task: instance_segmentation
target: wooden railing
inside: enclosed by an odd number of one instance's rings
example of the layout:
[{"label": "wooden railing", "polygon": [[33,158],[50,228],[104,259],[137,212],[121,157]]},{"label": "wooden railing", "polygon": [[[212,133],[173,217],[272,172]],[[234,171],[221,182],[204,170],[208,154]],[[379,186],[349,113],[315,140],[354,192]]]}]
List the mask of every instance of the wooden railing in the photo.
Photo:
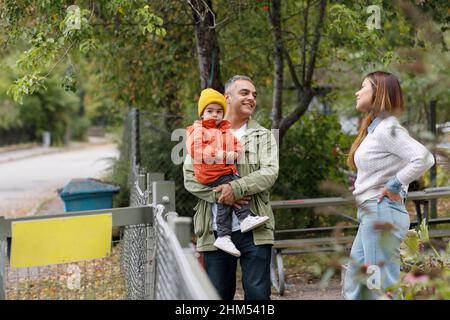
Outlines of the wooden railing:
[{"label": "wooden railing", "polygon": [[[276,230],[275,235],[297,234],[297,238],[293,239],[275,240],[272,257],[271,270],[272,285],[274,286],[280,295],[284,295],[285,285],[283,261],[283,255],[317,252],[328,252],[335,251],[338,246],[342,249],[349,250],[354,239],[354,235],[342,235],[346,232],[349,233],[358,229],[357,223],[352,225],[312,228],[292,229]],[[406,201],[413,201],[416,211],[417,220],[411,222],[411,226],[417,225],[421,223],[422,219],[425,219],[428,225],[450,224],[450,214],[446,217],[431,219],[428,216],[431,200],[450,197],[450,187],[445,187],[441,188],[429,188],[422,191],[410,192],[407,197]],[[329,198],[301,199],[291,200],[272,201],[271,205],[274,210],[281,209],[304,208],[351,205],[354,204],[354,198],[331,197]],[[442,229],[430,230],[429,235],[433,237],[441,238],[450,237],[450,228]],[[306,238],[301,235],[314,234],[319,236]],[[355,217],[340,215],[355,222]],[[334,235],[338,231],[342,236]]]}]

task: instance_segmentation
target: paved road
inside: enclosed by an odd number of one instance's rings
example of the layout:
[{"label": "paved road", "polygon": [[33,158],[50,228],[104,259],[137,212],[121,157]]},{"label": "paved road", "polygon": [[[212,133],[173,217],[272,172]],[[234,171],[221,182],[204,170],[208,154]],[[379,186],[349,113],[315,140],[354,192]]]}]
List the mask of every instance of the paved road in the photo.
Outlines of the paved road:
[{"label": "paved road", "polygon": [[118,152],[116,146],[112,144],[104,144],[102,145],[92,145],[84,148],[43,155],[25,159],[0,163],[0,215],[15,216],[21,216],[29,214],[32,209],[44,199],[54,197],[56,189],[64,187],[72,178],[101,178],[112,164],[111,159],[118,157]]}]

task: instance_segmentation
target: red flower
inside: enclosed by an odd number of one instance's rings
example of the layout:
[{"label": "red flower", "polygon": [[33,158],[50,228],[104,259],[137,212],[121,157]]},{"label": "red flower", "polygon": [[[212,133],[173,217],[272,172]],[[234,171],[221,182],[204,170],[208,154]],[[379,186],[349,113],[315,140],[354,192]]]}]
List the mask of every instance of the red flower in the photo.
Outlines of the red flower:
[{"label": "red flower", "polygon": [[269,5],[264,5],[263,8],[264,11],[269,11]]}]

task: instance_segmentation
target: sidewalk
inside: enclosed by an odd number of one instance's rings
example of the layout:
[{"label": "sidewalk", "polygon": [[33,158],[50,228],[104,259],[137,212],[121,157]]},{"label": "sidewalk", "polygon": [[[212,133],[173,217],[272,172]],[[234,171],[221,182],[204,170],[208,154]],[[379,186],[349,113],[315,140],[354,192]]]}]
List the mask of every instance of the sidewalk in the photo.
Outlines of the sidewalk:
[{"label": "sidewalk", "polygon": [[0,148],[0,164],[3,163],[20,160],[43,155],[69,151],[76,150],[89,147],[93,145],[106,144],[110,142],[104,138],[99,138],[89,137],[89,141],[83,142],[71,142],[68,146],[60,147],[44,147],[33,143],[16,145]]},{"label": "sidewalk", "polygon": [[112,159],[118,156],[117,144],[108,139],[95,137],[87,142],[74,142],[65,147],[53,147],[45,148],[35,144],[19,145],[0,148],[0,216],[17,217],[40,214],[44,215],[63,212],[63,204],[56,190],[62,187],[71,179],[89,177],[99,178],[105,171],[110,169]]},{"label": "sidewalk", "polygon": [[34,147],[23,149],[7,151],[2,152],[0,149],[0,163],[4,163],[6,162],[20,160],[32,157],[34,156],[48,154],[61,151],[62,148],[50,147],[42,147],[34,146]]},{"label": "sidewalk", "polygon": [[39,215],[45,215],[60,214],[65,212],[64,207],[64,203],[57,192],[58,191],[54,191],[54,193],[49,196],[50,197],[44,199],[33,208],[28,215],[32,216]]}]

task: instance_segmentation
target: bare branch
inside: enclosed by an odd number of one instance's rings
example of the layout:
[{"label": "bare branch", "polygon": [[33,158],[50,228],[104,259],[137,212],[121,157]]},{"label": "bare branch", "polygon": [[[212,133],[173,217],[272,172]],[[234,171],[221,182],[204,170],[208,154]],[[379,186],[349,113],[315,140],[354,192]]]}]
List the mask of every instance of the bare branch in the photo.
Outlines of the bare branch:
[{"label": "bare branch", "polygon": [[272,0],[272,10],[269,14],[270,21],[273,28],[273,34],[274,48],[273,52],[274,56],[274,87],[273,91],[272,114],[272,128],[278,128],[280,122],[282,118],[282,96],[284,76],[283,73],[284,66],[283,55],[283,51],[286,51],[283,48],[282,32],[281,23],[281,0]]},{"label": "bare branch", "polygon": [[315,66],[315,61],[318,53],[320,37],[321,37],[321,29],[324,22],[327,0],[321,0],[319,6],[319,15],[317,19],[317,23],[315,28],[314,37],[312,45],[310,58],[304,83],[304,87],[310,87]]},{"label": "bare branch", "polygon": [[[66,56],[69,52],[71,48],[72,48],[76,41],[77,40],[73,40],[70,44],[66,49],[64,53],[60,58],[50,69],[44,77],[47,78],[53,71],[56,67]],[[88,20],[88,24],[91,21],[93,16],[95,7],[95,3],[93,3],[91,13]]]},{"label": "bare branch", "polygon": [[304,28],[303,33],[304,31],[303,44],[303,49],[301,57],[302,59],[302,81],[303,85],[305,83],[306,75],[306,48],[307,44],[308,28],[308,21],[310,4],[310,0],[307,0],[304,16]]},{"label": "bare branch", "polygon": [[189,5],[192,9],[195,14],[197,15],[201,22],[203,22],[208,14],[208,13],[211,14],[213,23],[208,27],[212,29],[213,29],[217,27],[219,25],[224,23],[229,19],[227,18],[217,23],[216,22],[216,15],[214,12],[205,0],[201,0],[201,2],[203,6],[206,10],[201,10],[199,5],[195,6],[191,1],[193,0],[186,0]]},{"label": "bare branch", "polygon": [[296,108],[286,117],[281,120],[279,128],[280,130],[280,140],[287,131],[307,110],[311,101],[314,96],[314,94],[312,90],[307,87],[304,91],[297,90],[298,96],[298,102]]},{"label": "bare branch", "polygon": [[289,69],[291,76],[297,90],[303,90],[302,84],[300,82],[297,76],[296,70],[288,51],[285,48],[284,50],[284,54],[285,54]]}]

